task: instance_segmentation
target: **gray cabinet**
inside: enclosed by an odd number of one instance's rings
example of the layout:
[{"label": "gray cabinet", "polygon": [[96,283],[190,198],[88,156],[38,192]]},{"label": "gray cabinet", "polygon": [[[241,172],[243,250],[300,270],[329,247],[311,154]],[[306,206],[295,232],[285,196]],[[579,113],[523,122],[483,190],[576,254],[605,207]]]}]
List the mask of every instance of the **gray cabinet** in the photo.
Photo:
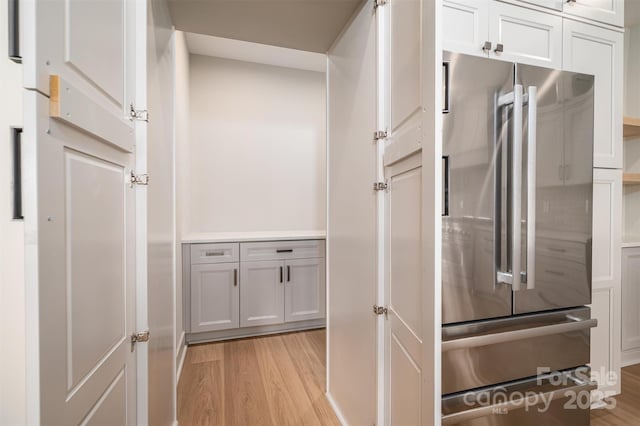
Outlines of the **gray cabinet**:
[{"label": "gray cabinet", "polygon": [[191,343],[285,331],[321,327],[325,325],[326,290],[325,277],[325,240],[289,240],[288,241],[232,242],[217,243],[209,242],[183,244],[183,254],[184,322],[187,326],[187,342]]},{"label": "gray cabinet", "polygon": [[191,332],[199,332],[231,329],[239,327],[239,310],[240,304],[238,278],[239,268],[239,263],[216,263],[212,264],[196,264],[191,266]]}]

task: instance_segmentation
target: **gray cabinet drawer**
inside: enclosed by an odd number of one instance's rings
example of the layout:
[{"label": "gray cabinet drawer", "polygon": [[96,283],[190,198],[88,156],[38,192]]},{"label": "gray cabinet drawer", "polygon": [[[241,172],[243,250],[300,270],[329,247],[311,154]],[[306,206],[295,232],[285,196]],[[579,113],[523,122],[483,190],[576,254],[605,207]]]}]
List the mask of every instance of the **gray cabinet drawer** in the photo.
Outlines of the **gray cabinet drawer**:
[{"label": "gray cabinet drawer", "polygon": [[301,241],[284,241],[264,242],[240,243],[241,261],[282,260],[304,258],[321,258],[325,256],[325,240],[305,240]]},{"label": "gray cabinet drawer", "polygon": [[197,264],[220,263],[239,262],[239,243],[216,243],[214,244],[191,244],[191,264],[193,265]]}]

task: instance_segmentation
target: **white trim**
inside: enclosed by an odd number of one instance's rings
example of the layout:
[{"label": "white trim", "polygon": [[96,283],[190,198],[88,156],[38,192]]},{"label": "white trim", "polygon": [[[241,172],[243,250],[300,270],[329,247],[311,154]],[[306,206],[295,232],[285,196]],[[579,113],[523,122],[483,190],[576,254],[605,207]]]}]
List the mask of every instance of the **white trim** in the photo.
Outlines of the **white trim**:
[{"label": "white trim", "polygon": [[[184,364],[186,356],[188,350],[188,346],[186,345],[185,340],[186,333],[183,330],[181,337],[177,355],[176,358],[176,363],[177,367],[176,372],[176,390],[182,373]],[[176,422],[177,425],[177,419]]]},{"label": "white trim", "polygon": [[640,348],[635,349],[622,352],[621,361],[621,366],[626,367],[637,364],[640,364]]},{"label": "white trim", "polygon": [[330,235],[329,210],[330,204],[329,189],[330,167],[329,163],[330,157],[330,113],[329,109],[330,101],[330,57],[328,53],[326,56],[326,103],[325,107],[326,135],[326,148],[325,153],[326,157],[325,161],[326,167],[325,173],[326,183],[326,210],[325,214],[326,220],[325,229],[326,227],[325,248],[325,278],[326,292],[325,296],[326,304],[325,310],[326,310],[325,354],[326,364],[326,382],[325,384],[327,395],[329,394],[330,378],[330,288],[329,235]]},{"label": "white trim", "polygon": [[325,395],[338,420],[342,426],[348,426],[348,423],[330,393],[330,392],[327,391]]}]

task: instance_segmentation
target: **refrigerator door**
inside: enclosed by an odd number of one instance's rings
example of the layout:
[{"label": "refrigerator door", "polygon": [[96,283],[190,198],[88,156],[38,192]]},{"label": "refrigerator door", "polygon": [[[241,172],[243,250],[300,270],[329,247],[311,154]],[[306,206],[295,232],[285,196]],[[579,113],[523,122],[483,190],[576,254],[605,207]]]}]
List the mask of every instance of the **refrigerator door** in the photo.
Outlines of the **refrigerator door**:
[{"label": "refrigerator door", "polygon": [[591,272],[593,132],[594,88],[592,76],[517,64],[516,69],[516,84],[521,84],[526,95],[523,112],[522,233],[522,275],[526,281],[519,291],[514,291],[514,313],[518,314],[587,305],[591,302]]},{"label": "refrigerator door", "polygon": [[497,107],[498,97],[513,92],[514,67],[512,63],[444,52],[444,85],[445,103],[443,107],[443,163],[445,187],[443,188],[445,205],[442,221],[442,258],[443,324],[507,316],[512,314],[512,295],[511,286],[496,281],[496,267],[499,255],[500,229],[496,219],[497,211],[501,201],[500,191],[502,167],[501,145],[507,141],[510,125],[509,108]]}]

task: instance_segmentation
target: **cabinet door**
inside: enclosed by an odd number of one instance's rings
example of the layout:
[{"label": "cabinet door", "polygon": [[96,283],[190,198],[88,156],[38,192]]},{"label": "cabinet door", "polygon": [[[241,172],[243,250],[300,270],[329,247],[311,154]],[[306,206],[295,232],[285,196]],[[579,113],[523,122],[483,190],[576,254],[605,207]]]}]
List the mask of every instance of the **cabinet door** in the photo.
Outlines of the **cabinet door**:
[{"label": "cabinet door", "polygon": [[191,267],[191,332],[197,332],[212,331],[239,328],[239,306],[238,263],[228,263],[226,264],[196,264]]},{"label": "cabinet door", "polygon": [[621,27],[624,27],[624,0],[575,0],[573,1],[565,1],[563,11],[568,14]]},{"label": "cabinet door", "polygon": [[532,4],[551,9],[562,11],[563,7],[564,0],[515,0],[515,4],[516,3],[527,3]]},{"label": "cabinet door", "polygon": [[618,170],[595,169],[593,177],[593,237],[592,260],[592,317],[598,319],[598,326],[591,331],[591,367],[594,379],[598,381],[600,390],[620,393],[621,307],[621,238],[622,172]]},{"label": "cabinet door", "polygon": [[246,327],[284,323],[284,261],[253,261],[241,263],[241,281],[240,290],[241,294],[240,317],[240,327]]},{"label": "cabinet door", "polygon": [[[561,68],[562,62],[562,18],[557,16],[495,1],[491,2],[489,18],[489,38],[494,44],[490,56],[503,60],[553,68]],[[503,44],[503,52],[496,52],[496,43]]]},{"label": "cabinet door", "polygon": [[325,259],[321,258],[315,259],[309,259],[291,260],[286,262],[285,307],[285,321],[287,322],[325,318]]},{"label": "cabinet door", "polygon": [[571,71],[595,75],[594,122],[594,167],[609,168],[622,168],[622,104],[623,94],[622,90],[623,70],[623,34],[613,31],[565,19],[564,23],[563,60],[563,69]]},{"label": "cabinet door", "polygon": [[443,45],[445,50],[457,53],[462,53],[487,57],[488,51],[483,50],[484,43],[489,40],[488,35],[488,18],[489,0],[444,0],[443,5]]},{"label": "cabinet door", "polygon": [[640,275],[640,248],[635,248],[626,248],[622,250],[622,348],[623,352],[631,351],[636,352],[635,360],[637,360],[640,349],[640,286],[637,279]]}]

